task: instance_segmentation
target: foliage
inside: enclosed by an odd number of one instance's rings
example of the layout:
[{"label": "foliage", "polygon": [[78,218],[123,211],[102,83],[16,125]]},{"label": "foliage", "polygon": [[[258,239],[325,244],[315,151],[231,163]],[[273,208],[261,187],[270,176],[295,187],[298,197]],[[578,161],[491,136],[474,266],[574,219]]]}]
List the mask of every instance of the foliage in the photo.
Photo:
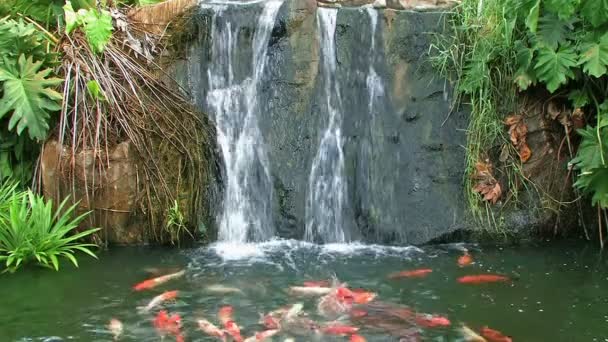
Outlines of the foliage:
[{"label": "foliage", "polygon": [[61,83],[61,79],[48,77],[52,70],[48,69],[40,70],[43,62],[33,62],[32,57],[26,59],[24,55],[20,55],[17,66],[6,60],[0,71],[0,82],[3,82],[3,96],[0,100],[0,119],[8,113],[12,113],[8,126],[9,130],[13,130],[17,126],[16,132],[20,135],[24,129],[28,129],[30,139],[43,140],[46,136],[48,129],[49,112],[60,110],[61,95],[52,88]]},{"label": "foliage", "polygon": [[65,258],[78,267],[77,260],[75,256],[78,251],[96,257],[91,248],[97,245],[79,241],[100,229],[90,229],[75,233],[79,223],[89,214],[86,213],[73,218],[77,204],[66,208],[67,198],[53,211],[52,201],[45,202],[43,197],[33,193],[29,190],[24,193],[15,192],[14,186],[5,186],[0,191],[1,207],[7,208],[7,217],[0,217],[0,261],[3,261],[7,270],[13,272],[28,263],[34,262],[42,266],[58,270],[60,266],[60,258]]},{"label": "foliage", "polygon": [[[499,0],[491,1],[463,0],[451,20],[454,36],[449,39],[438,39],[435,47],[434,64],[448,76],[454,76],[460,101],[464,96],[470,99],[472,111],[467,144],[467,179],[466,184],[470,207],[479,213],[480,196],[474,193],[470,176],[475,174],[474,165],[485,157],[486,152],[506,138],[498,125],[507,114],[514,112],[518,99],[517,89],[524,91],[533,87],[543,87],[556,98],[570,103],[575,112],[584,113],[586,122],[597,122],[579,131],[582,141],[572,164],[580,173],[575,186],[592,197],[592,203],[606,208],[608,204],[608,189],[606,155],[607,134],[604,122],[608,124],[608,80],[608,0]],[[572,125],[565,125],[562,121],[569,133]]]},{"label": "foliage", "polygon": [[[516,72],[516,59],[526,57],[518,56],[514,41],[515,30],[513,21],[508,21],[506,10],[503,6],[504,0],[484,1],[484,6],[479,7],[480,2],[476,0],[463,0],[449,20],[452,35],[444,34],[436,36],[436,42],[432,47],[432,61],[442,74],[455,83],[456,92],[455,105],[466,98],[470,102],[471,114],[467,131],[465,188],[467,201],[474,216],[481,220],[486,214],[487,205],[482,202],[483,197],[475,190],[478,185],[476,166],[485,162],[487,151],[498,143],[510,144],[504,133],[503,117],[506,113],[513,112],[516,107],[516,86],[509,77]],[[517,173],[518,165],[514,162],[510,164],[510,173]]]},{"label": "foliage", "polygon": [[[22,19],[14,20],[7,18],[1,18],[0,26],[0,117],[5,116],[0,122],[0,182],[10,178],[18,180],[23,184],[28,183],[32,176],[33,164],[38,154],[39,146],[31,139],[42,140],[46,137],[49,124],[49,117],[52,112],[58,109],[61,99],[61,95],[53,90],[54,85],[58,84],[60,80],[49,76],[51,69],[57,62],[57,54],[49,52],[53,43],[50,38],[31,23],[25,23]],[[27,127],[28,135],[21,134]]]},{"label": "foliage", "polygon": [[181,241],[181,237],[188,234],[191,238],[195,238],[192,234],[188,229],[186,225],[185,220],[178,203],[175,199],[173,205],[167,211],[167,222],[165,226],[165,231],[169,234],[171,243],[179,245]]},{"label": "foliage", "polygon": [[69,34],[77,27],[82,27],[85,33],[88,42],[92,50],[97,53],[102,53],[111,38],[113,29],[112,22],[112,18],[109,12],[105,10],[100,10],[95,8],[87,9],[81,9],[76,13],[75,13],[70,1],[66,1],[66,5],[64,6],[66,26],[66,33]]}]

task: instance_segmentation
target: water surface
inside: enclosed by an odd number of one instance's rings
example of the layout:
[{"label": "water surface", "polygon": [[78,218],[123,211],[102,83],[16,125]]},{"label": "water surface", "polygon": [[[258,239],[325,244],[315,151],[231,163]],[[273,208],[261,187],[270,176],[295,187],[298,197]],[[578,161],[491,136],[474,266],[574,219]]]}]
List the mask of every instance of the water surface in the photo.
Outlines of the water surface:
[{"label": "water surface", "polygon": [[[608,336],[608,266],[606,260],[594,246],[571,244],[541,244],[533,246],[495,249],[467,246],[473,253],[476,263],[465,269],[457,268],[456,261],[464,245],[452,245],[417,248],[411,247],[395,248],[374,246],[334,244],[322,247],[293,241],[280,241],[254,245],[217,245],[213,247],[183,250],[140,248],[115,248],[101,255],[99,261],[82,258],[80,270],[67,266],[60,273],[34,268],[27,269],[14,275],[6,274],[0,276],[0,287],[3,293],[0,308],[0,341],[112,341],[104,326],[111,317],[119,318],[125,325],[124,341],[160,341],[151,324],[152,314],[139,314],[135,307],[145,305],[154,296],[166,290],[178,289],[183,294],[178,301],[164,306],[168,311],[179,313],[183,318],[186,341],[213,341],[196,330],[195,319],[202,316],[215,322],[217,309],[226,303],[235,307],[235,320],[242,326],[246,336],[262,329],[257,323],[260,314],[302,300],[291,297],[285,291],[287,287],[308,280],[326,279],[333,274],[353,287],[371,289],[379,294],[378,300],[411,306],[421,312],[442,314],[452,321],[452,328],[426,329],[422,334],[423,341],[460,341],[456,328],[461,321],[474,329],[486,325],[509,334],[517,341],[605,341]],[[185,268],[187,272],[184,278],[150,291],[133,292],[130,286],[150,276],[146,271],[148,267]],[[482,272],[500,273],[518,278],[511,283],[474,286],[457,284],[456,277]],[[417,268],[430,268],[434,271],[425,279],[387,280],[390,272]],[[206,291],[205,287],[216,284],[239,288],[244,294],[223,295]],[[370,341],[397,341],[398,338],[363,329],[360,333]],[[304,300],[305,308],[315,318],[316,303],[312,300]],[[347,338],[324,338],[320,341],[346,341]],[[315,339],[299,337],[296,341],[310,341]]]}]

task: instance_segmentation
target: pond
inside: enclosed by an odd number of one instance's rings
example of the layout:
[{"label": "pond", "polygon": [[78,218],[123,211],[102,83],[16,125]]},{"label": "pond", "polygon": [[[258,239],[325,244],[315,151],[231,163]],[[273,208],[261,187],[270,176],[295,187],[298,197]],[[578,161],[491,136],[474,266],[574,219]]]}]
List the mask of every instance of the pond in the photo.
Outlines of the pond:
[{"label": "pond", "polygon": [[[33,268],[11,275],[0,276],[0,287],[3,293],[0,308],[0,341],[112,341],[112,336],[105,326],[111,318],[120,319],[124,325],[123,341],[160,341],[151,321],[159,308],[182,316],[182,331],[186,341],[214,341],[197,329],[196,319],[205,318],[217,324],[217,312],[222,305],[232,305],[235,318],[245,337],[263,329],[259,324],[260,315],[289,304],[300,303],[313,320],[324,323],[317,313],[317,298],[297,298],[286,291],[291,285],[299,285],[308,280],[324,280],[335,276],[350,287],[367,289],[379,294],[375,301],[389,305],[406,305],[416,311],[440,315],[450,320],[450,327],[420,328],[419,339],[425,341],[463,341],[458,329],[462,323],[475,330],[487,326],[512,336],[514,341],[608,341],[608,263],[595,246],[572,243],[543,243],[521,247],[494,248],[460,244],[420,247],[389,247],[348,244],[318,246],[295,241],[274,241],[255,245],[216,245],[179,251],[159,248],[116,248],[101,254],[99,261],[82,258],[80,270],[67,267],[59,273]],[[183,277],[146,291],[133,291],[133,285],[152,276],[153,272],[171,272],[176,269],[186,269]],[[513,281],[473,285],[457,283],[457,277],[481,273],[493,273],[507,275]],[[361,327],[358,333],[370,341],[398,341],[399,337],[362,323],[346,321],[342,323]],[[149,313],[143,313],[136,308],[146,305],[154,296],[168,290],[180,290],[177,300],[163,304]],[[433,269],[426,277],[389,279],[388,275],[394,272],[422,268]],[[299,336],[286,333],[273,338],[282,342],[289,334],[297,341],[347,341],[349,337]],[[474,264],[460,268],[456,262],[465,247],[472,253]],[[167,336],[166,341],[176,340]]]}]

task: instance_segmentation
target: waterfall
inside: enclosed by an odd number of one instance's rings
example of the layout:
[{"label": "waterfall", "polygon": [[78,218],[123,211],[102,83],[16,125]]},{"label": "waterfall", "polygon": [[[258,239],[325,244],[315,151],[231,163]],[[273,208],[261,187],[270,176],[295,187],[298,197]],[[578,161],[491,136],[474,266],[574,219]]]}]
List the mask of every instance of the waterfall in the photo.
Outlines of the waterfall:
[{"label": "waterfall", "polygon": [[242,69],[239,51],[242,47],[239,22],[231,22],[225,13],[228,5],[220,5],[215,8],[212,24],[212,58],[208,70],[209,90],[207,96],[207,104],[215,119],[217,130],[218,142],[224,159],[226,176],[225,193],[219,229],[219,240],[230,242],[263,241],[271,238],[274,234],[271,205],[273,194],[269,163],[264,141],[258,125],[258,86],[267,63],[267,50],[272,29],[282,2],[271,0],[262,3],[263,9],[256,25],[252,43],[252,64],[250,74],[243,78],[236,77],[237,70]]},{"label": "waterfall", "polygon": [[305,240],[319,242],[345,242],[349,240],[348,231],[344,229],[343,213],[347,190],[344,175],[344,155],[342,147],[342,138],[341,127],[343,110],[339,84],[337,78],[336,51],[335,37],[337,13],[336,9],[317,8],[317,23],[320,34],[322,72],[323,77],[325,106],[329,117],[327,127],[322,134],[321,139],[317,153],[313,161],[309,178],[309,186],[306,207],[306,223]]}]

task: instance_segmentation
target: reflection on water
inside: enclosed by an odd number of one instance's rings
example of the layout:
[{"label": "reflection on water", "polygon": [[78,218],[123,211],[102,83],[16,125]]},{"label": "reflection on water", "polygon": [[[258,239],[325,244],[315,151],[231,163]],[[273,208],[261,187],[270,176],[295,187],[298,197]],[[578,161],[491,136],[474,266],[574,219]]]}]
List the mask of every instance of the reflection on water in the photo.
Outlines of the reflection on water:
[{"label": "reflection on water", "polygon": [[[315,299],[293,298],[287,292],[287,288],[307,280],[323,280],[335,276],[352,287],[368,289],[378,293],[378,301],[410,306],[422,312],[439,314],[450,319],[452,327],[425,329],[421,336],[423,341],[459,341],[457,328],[462,321],[475,330],[487,325],[512,336],[515,341],[604,341],[608,333],[608,266],[596,249],[575,245],[547,245],[501,249],[484,248],[459,244],[419,248],[370,246],[359,244],[339,244],[320,246],[302,242],[277,240],[259,244],[242,245],[218,244],[209,247],[181,251],[143,248],[115,249],[101,256],[99,261],[82,260],[81,269],[68,269],[58,273],[35,269],[0,277],[0,287],[3,291],[0,312],[0,341],[111,341],[112,337],[104,327],[113,316],[124,322],[124,341],[160,341],[152,325],[153,314],[142,314],[135,308],[146,305],[154,296],[168,290],[180,290],[178,301],[162,305],[167,311],[182,315],[186,341],[213,341],[196,329],[196,319],[202,317],[217,322],[217,310],[223,305],[233,305],[235,318],[246,337],[263,328],[258,324],[259,314],[301,301],[313,319],[317,320]],[[151,272],[173,271],[177,268],[186,268],[186,276],[149,291],[133,292],[131,286],[152,276]],[[457,284],[456,278],[481,272],[504,274],[517,279],[510,283],[471,285]],[[425,278],[386,279],[391,272],[428,267],[434,271]],[[363,328],[360,332],[369,341],[398,341],[380,331]],[[465,247],[471,251],[476,263],[466,268],[459,268],[455,262]],[[347,341],[345,337],[318,337],[322,341]],[[309,341],[314,339],[298,337],[296,341]]]}]

